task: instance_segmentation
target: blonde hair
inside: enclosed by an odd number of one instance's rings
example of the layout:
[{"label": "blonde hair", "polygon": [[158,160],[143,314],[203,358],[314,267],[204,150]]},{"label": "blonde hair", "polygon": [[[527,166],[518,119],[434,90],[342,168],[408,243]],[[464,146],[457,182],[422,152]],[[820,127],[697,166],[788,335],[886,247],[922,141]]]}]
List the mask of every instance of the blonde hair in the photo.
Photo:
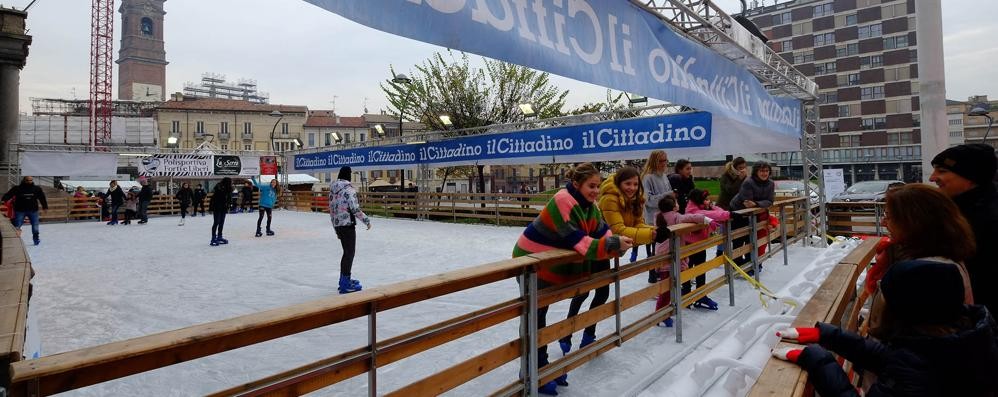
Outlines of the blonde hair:
[{"label": "blonde hair", "polygon": [[653,150],[649,155],[648,159],[645,164],[641,173],[642,179],[645,175],[652,174],[656,174],[657,163],[660,158],[668,159],[667,154],[664,150]]}]

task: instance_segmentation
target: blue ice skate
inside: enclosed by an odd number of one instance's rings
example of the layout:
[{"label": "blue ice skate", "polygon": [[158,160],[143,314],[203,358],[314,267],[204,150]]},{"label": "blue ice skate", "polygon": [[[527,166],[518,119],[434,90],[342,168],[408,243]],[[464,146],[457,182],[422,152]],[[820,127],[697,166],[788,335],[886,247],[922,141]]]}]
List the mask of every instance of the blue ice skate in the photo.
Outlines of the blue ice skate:
[{"label": "blue ice skate", "polygon": [[692,306],[694,307],[711,310],[718,311],[718,304],[707,296],[704,296],[696,301]]},{"label": "blue ice skate", "polygon": [[341,274],[339,281],[339,286],[338,291],[340,294],[344,294],[361,291],[362,287],[358,280],[350,279],[349,276],[342,276]]},{"label": "blue ice skate", "polygon": [[591,334],[584,332],[581,339],[579,347],[581,349],[585,347],[594,342],[596,338],[594,334]]}]

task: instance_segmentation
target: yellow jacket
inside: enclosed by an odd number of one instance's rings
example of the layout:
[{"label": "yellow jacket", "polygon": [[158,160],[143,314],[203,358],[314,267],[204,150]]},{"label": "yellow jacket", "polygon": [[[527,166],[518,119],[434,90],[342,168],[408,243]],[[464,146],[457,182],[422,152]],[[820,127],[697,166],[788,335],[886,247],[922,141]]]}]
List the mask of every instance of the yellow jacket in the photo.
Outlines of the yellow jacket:
[{"label": "yellow jacket", "polygon": [[645,223],[643,217],[644,199],[640,182],[638,186],[638,191],[635,195],[638,202],[636,214],[631,208],[631,201],[627,199],[614,183],[614,176],[610,176],[600,185],[600,195],[598,201],[598,206],[603,214],[604,218],[614,235],[622,235],[632,238],[635,245],[644,245],[653,243],[655,227]]}]

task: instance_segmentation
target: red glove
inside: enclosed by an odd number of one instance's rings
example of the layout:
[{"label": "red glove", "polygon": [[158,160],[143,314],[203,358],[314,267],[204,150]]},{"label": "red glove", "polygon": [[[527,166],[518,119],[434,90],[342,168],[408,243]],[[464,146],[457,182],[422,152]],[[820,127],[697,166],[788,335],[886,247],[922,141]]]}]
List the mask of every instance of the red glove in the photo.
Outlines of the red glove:
[{"label": "red glove", "polygon": [[787,328],[777,331],[776,335],[788,341],[801,344],[815,343],[819,342],[820,336],[818,328],[812,327],[799,327],[797,328]]},{"label": "red glove", "polygon": [[772,355],[777,358],[794,363],[798,363],[797,362],[803,350],[799,348],[785,347],[780,347],[772,350]]}]

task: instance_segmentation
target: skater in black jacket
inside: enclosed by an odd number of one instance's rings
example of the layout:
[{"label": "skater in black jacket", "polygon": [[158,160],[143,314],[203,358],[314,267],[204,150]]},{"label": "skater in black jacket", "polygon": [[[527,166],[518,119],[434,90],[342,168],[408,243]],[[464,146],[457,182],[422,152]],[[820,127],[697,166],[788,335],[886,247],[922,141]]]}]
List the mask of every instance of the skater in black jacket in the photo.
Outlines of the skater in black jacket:
[{"label": "skater in black jacket", "polygon": [[191,204],[193,200],[194,194],[193,190],[190,188],[189,183],[184,182],[174,197],[179,201],[179,203],[181,214],[181,219],[178,226],[182,226],[185,224],[185,220],[187,213],[187,209]]},{"label": "skater in black jacket", "polygon": [[13,197],[14,199],[14,218],[12,222],[16,229],[20,231],[24,221],[24,217],[28,215],[31,225],[34,245],[40,244],[38,223],[39,221],[39,202],[44,210],[48,210],[47,200],[44,193],[41,188],[33,184],[33,177],[29,176],[25,176],[19,185],[12,187],[7,193],[3,195],[1,201],[5,202]]},{"label": "skater in black jacket", "polygon": [[225,177],[221,182],[214,187],[209,206],[213,214],[212,235],[211,246],[217,246],[221,244],[228,244],[228,240],[223,238],[223,229],[226,215],[229,209],[230,193],[233,190],[231,178]]},{"label": "skater in black jacket", "polygon": [[202,184],[197,184],[196,188],[193,191],[193,204],[191,216],[193,217],[197,215],[199,207],[200,209],[201,216],[205,216],[204,200],[207,196],[207,192],[203,189]]}]

